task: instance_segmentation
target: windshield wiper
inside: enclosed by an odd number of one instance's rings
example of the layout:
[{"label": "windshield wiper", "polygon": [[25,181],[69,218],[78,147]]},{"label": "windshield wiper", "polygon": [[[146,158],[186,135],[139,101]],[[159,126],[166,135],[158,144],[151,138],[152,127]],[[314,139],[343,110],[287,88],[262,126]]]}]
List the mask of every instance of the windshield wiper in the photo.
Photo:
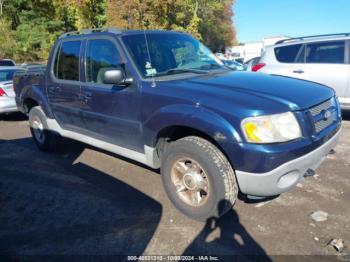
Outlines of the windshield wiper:
[{"label": "windshield wiper", "polygon": [[224,69],[224,67],[217,64],[206,64],[208,65],[204,65],[198,68],[198,69],[202,70],[217,69]]},{"label": "windshield wiper", "polygon": [[203,74],[207,74],[208,72],[202,70],[194,69],[175,68],[174,68],[173,68],[166,71],[157,73],[155,76],[160,76],[176,74],[186,73]]}]

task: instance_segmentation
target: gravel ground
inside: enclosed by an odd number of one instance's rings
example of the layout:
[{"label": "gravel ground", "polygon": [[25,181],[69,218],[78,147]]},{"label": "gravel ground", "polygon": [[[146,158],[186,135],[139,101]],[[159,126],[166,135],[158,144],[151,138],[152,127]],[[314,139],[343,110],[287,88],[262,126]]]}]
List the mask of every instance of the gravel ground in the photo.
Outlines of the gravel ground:
[{"label": "gravel ground", "polygon": [[[162,188],[159,172],[123,158],[67,139],[58,151],[53,153],[39,152],[31,138],[26,118],[19,114],[0,116],[0,254],[5,255],[157,255],[179,255],[184,254],[213,255],[262,254],[267,255],[273,260],[301,258],[293,255],[306,255],[302,259],[337,260],[350,261],[350,114],[345,115],[341,137],[335,155],[330,155],[317,171],[317,175],[307,179],[295,189],[269,201],[254,203],[238,201],[233,210],[219,220],[215,219],[202,223],[187,218],[173,208]],[[325,222],[314,222],[309,215],[318,209],[329,214]],[[341,254],[327,244],[334,238],[344,240],[345,248]],[[315,255],[332,255],[318,257]]]}]

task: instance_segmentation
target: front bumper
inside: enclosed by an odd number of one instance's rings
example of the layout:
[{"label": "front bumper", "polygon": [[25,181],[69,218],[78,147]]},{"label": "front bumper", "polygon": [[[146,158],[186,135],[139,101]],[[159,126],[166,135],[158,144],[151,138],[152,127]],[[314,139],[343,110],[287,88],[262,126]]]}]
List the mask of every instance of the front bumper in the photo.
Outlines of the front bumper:
[{"label": "front bumper", "polygon": [[7,113],[19,111],[16,104],[15,99],[14,97],[9,97],[5,96],[0,98],[0,113]]},{"label": "front bumper", "polygon": [[309,169],[314,170],[320,165],[329,153],[335,146],[339,137],[340,129],[332,138],[322,145],[309,153],[285,163],[269,172],[263,173],[253,173],[236,170],[236,176],[241,192],[249,195],[258,196],[272,196],[280,194],[287,191],[296,185],[301,180],[302,180]]}]

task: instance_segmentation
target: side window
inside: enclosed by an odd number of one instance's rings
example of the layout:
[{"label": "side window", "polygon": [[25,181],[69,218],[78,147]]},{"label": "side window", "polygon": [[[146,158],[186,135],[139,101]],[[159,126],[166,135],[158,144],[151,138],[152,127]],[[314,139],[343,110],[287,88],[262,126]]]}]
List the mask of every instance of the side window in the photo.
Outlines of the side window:
[{"label": "side window", "polygon": [[325,63],[338,64],[342,64],[346,61],[344,61],[345,43],[344,41],[335,41],[333,42],[324,42],[318,43],[308,44],[306,48],[306,63]]},{"label": "side window", "polygon": [[79,81],[79,56],[81,44],[81,41],[66,41],[68,42],[63,42],[60,48],[57,53],[54,66],[54,73],[57,79],[66,80]]},{"label": "side window", "polygon": [[302,45],[300,44],[295,44],[297,45],[293,45],[280,47],[275,48],[275,52],[276,58],[279,62],[284,63],[294,63],[294,62]]},{"label": "side window", "polygon": [[109,40],[105,39],[96,39],[92,40],[89,40],[87,45],[86,56],[86,81],[92,83],[96,83],[103,84],[103,76],[104,72],[111,69],[118,68],[119,64],[119,56],[118,51],[114,43]]}]

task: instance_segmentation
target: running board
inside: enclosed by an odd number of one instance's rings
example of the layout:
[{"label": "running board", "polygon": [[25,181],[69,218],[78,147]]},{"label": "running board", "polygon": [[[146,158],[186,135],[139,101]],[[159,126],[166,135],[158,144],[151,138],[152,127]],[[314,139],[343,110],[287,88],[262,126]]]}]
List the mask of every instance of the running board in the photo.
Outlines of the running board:
[{"label": "running board", "polygon": [[146,165],[152,168],[156,169],[160,168],[160,161],[155,148],[144,145],[144,149],[145,153],[142,153],[118,146],[114,144],[99,140],[82,134],[67,130],[61,128],[55,119],[47,119],[48,129],[58,133],[63,137],[65,137],[85,143],[104,150],[114,153],[127,158],[131,159]]}]

